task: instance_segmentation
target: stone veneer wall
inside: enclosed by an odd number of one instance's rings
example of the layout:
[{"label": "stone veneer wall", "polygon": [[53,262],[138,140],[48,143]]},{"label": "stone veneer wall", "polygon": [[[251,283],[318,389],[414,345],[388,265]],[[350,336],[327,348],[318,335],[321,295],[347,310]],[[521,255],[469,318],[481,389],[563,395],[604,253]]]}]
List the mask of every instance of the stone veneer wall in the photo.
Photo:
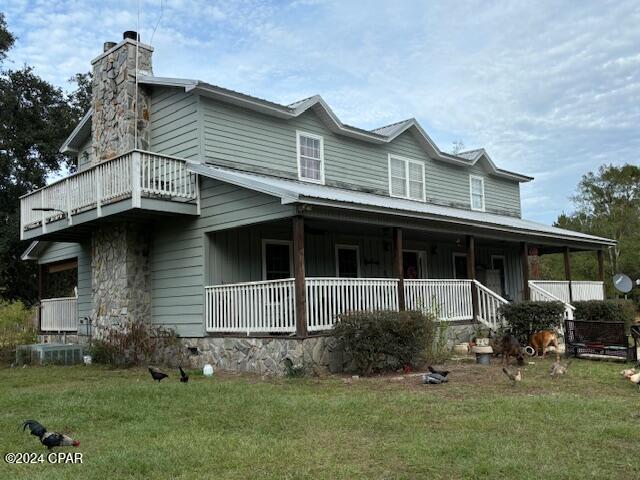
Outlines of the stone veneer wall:
[{"label": "stone veneer wall", "polygon": [[[150,103],[150,96],[144,86],[138,84],[138,94],[136,100],[136,43],[132,40],[125,40],[112,49],[96,58],[92,63],[93,69],[92,92],[92,105],[94,112],[92,118],[92,162],[96,164],[135,148],[148,150],[150,135],[149,115]],[[138,43],[138,72],[152,74],[151,56],[153,51],[151,47]],[[138,144],[134,142],[136,127],[138,131]],[[136,120],[136,101],[138,107]]]},{"label": "stone veneer wall", "polygon": [[106,326],[126,320],[150,322],[151,318],[151,278],[149,260],[150,237],[147,229],[142,226],[119,223],[109,223],[94,229],[92,240],[92,316],[95,325]]}]

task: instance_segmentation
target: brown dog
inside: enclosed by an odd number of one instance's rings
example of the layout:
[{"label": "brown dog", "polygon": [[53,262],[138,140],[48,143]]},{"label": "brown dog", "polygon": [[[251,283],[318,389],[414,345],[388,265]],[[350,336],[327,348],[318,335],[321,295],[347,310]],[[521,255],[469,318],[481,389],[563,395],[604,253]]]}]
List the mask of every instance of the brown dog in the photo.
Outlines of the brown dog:
[{"label": "brown dog", "polygon": [[502,357],[503,365],[509,365],[509,357],[513,356],[517,359],[517,364],[521,366],[524,365],[524,357],[523,350],[515,336],[508,334],[503,337],[502,342]]},{"label": "brown dog", "polygon": [[558,349],[558,343],[557,334],[552,330],[542,330],[530,336],[529,342],[535,351],[537,356],[542,349],[542,358],[545,358],[547,349],[551,345],[553,345],[555,350],[556,356],[556,360],[558,361],[560,357]]}]

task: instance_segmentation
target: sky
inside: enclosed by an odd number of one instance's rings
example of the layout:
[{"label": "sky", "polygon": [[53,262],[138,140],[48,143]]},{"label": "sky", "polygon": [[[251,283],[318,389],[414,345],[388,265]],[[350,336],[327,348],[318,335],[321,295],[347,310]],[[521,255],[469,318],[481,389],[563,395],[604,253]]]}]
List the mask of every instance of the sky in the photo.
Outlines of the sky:
[{"label": "sky", "polygon": [[523,217],[551,224],[561,212],[572,212],[571,199],[582,175],[604,164],[640,163],[640,2],[636,0],[594,1],[519,1],[301,0],[280,1],[116,0],[38,0],[32,1],[2,0],[0,8],[18,39],[9,56],[14,68],[30,64],[41,77],[67,90],[72,87],[67,80],[75,73],[89,71],[90,60],[100,53],[103,41],[120,41],[123,30],[139,30],[143,42],[154,45],[154,75],[197,79],[285,104],[320,93],[344,123],[370,129],[414,116],[443,151],[451,151],[454,141],[462,141],[466,149],[485,147],[498,167],[536,177],[534,181],[521,186]]}]

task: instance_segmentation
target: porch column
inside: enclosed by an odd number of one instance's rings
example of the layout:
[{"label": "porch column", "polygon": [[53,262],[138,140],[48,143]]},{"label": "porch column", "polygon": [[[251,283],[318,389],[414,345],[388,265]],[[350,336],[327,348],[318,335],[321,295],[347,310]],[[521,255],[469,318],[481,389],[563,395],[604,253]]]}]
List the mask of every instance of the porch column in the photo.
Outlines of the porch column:
[{"label": "porch column", "polygon": [[[476,280],[476,272],[475,267],[476,263],[475,254],[475,238],[471,235],[466,235],[467,268],[467,272],[468,278],[472,280]],[[476,286],[474,281],[471,286],[473,319],[476,320],[478,315],[478,299]]]},{"label": "porch column", "polygon": [[598,271],[598,280],[602,282],[604,282],[604,253],[602,249],[596,251],[597,255]]},{"label": "porch column", "polygon": [[529,281],[529,271],[528,250],[528,246],[527,242],[521,242],[521,259],[523,279],[523,300],[530,300],[530,292],[528,283]]},{"label": "porch column", "polygon": [[305,267],[304,242],[304,218],[298,215],[293,217],[293,252],[294,274],[295,296],[296,320],[296,334],[301,337],[307,337],[306,304]]},{"label": "porch column", "polygon": [[564,247],[563,252],[564,260],[565,280],[569,282],[569,303],[573,302],[572,287],[571,276],[570,253],[569,247]]},{"label": "porch column", "polygon": [[403,233],[401,228],[395,227],[393,231],[394,259],[393,266],[394,277],[398,279],[398,307],[400,311],[406,310],[404,289],[403,266]]}]

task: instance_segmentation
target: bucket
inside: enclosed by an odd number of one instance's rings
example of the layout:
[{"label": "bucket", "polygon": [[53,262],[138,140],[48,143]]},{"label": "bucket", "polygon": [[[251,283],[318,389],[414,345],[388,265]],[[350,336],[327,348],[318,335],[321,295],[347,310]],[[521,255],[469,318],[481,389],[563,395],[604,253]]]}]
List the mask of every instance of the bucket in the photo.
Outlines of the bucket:
[{"label": "bucket", "polygon": [[209,377],[213,376],[214,371],[212,365],[208,364],[205,364],[203,368],[203,375]]},{"label": "bucket", "polygon": [[492,353],[476,353],[476,363],[482,365],[490,365],[491,363],[491,359]]},{"label": "bucket", "polygon": [[92,362],[92,356],[90,355],[85,355],[82,357],[84,365],[90,365]]}]

